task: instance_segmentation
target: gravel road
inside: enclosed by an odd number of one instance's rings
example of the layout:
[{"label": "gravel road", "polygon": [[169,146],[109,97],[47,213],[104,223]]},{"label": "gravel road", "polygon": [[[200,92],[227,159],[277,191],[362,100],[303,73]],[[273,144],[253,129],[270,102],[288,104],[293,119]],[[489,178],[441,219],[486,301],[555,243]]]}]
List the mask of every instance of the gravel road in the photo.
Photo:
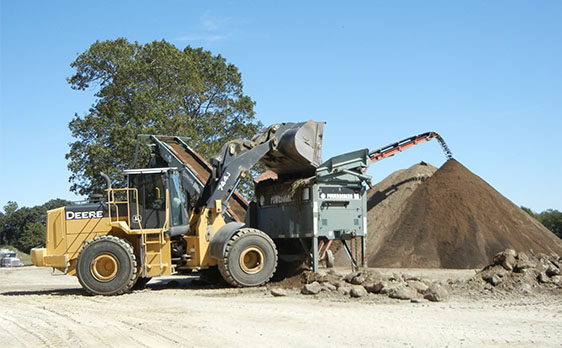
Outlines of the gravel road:
[{"label": "gravel road", "polygon": [[[539,296],[504,299],[487,299],[479,301],[457,296],[440,303],[414,303],[369,295],[362,299],[326,298],[300,295],[297,290],[290,290],[286,297],[273,297],[266,288],[242,289],[223,288],[215,289],[193,287],[190,277],[163,278],[151,281],[146,289],[116,297],[86,296],[80,287],[76,278],[58,274],[52,275],[50,269],[29,267],[15,269],[0,269],[0,341],[7,347],[176,347],[324,347],[494,347],[562,347],[562,298],[551,296]],[[443,271],[448,276],[466,277],[472,271]],[[432,275],[439,278],[439,270],[432,270]]]}]

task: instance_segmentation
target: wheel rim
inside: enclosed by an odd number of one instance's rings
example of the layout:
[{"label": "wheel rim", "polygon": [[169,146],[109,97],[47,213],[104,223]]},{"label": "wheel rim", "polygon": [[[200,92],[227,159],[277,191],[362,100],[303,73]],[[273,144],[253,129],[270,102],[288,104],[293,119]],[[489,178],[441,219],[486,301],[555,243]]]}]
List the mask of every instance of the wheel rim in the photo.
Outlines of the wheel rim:
[{"label": "wheel rim", "polygon": [[108,282],[115,278],[117,274],[119,267],[119,263],[116,257],[113,254],[105,253],[99,255],[94,258],[90,266],[91,272],[95,279],[101,282]]},{"label": "wheel rim", "polygon": [[250,274],[255,274],[261,271],[265,264],[265,256],[263,251],[257,247],[253,246],[247,248],[241,253],[240,258],[240,264],[241,268],[245,273]]}]

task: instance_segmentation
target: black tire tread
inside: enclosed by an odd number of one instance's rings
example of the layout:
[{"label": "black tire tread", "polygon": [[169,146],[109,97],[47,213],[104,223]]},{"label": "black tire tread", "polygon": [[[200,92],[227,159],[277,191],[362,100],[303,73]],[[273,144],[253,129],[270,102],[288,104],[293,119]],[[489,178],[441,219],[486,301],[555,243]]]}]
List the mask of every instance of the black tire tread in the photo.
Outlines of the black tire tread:
[{"label": "black tire tread", "polygon": [[278,252],[272,239],[265,233],[257,229],[249,228],[242,228],[233,235],[227,244],[223,258],[218,260],[218,269],[221,275],[227,283],[233,286],[238,287],[245,287],[236,281],[233,277],[229,269],[228,260],[230,252],[232,247],[236,242],[238,240],[244,236],[252,234],[260,236],[266,239],[273,247],[274,252],[275,256],[275,263],[274,268],[269,278],[260,283],[254,286],[261,286],[268,282],[276,271],[277,267]]},{"label": "black tire tread", "polygon": [[[133,270],[132,275],[126,284],[122,288],[115,292],[110,294],[100,294],[106,296],[111,296],[120,295],[126,292],[130,291],[135,284],[137,280],[138,270],[136,256],[134,252],[134,249],[130,242],[118,237],[111,235],[106,235],[102,236],[98,236],[87,242],[85,242],[78,256],[79,261],[85,250],[86,250],[88,245],[95,243],[99,243],[99,241],[108,241],[117,244],[125,249],[132,258],[132,268]],[[97,293],[90,290],[83,282],[79,274],[78,267],[77,268],[77,273],[78,279],[82,287],[88,294],[93,295],[101,295]]]}]

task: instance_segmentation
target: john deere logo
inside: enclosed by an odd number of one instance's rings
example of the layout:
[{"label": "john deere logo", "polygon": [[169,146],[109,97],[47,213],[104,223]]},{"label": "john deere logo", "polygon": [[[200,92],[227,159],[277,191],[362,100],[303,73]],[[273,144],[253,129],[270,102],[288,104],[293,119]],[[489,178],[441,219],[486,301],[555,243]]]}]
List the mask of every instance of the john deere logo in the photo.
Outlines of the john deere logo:
[{"label": "john deere logo", "polygon": [[66,211],[66,220],[88,219],[96,219],[103,218],[103,211],[72,211]]},{"label": "john deere logo", "polygon": [[132,222],[138,224],[142,222],[142,216],[140,215],[133,215],[132,218]]}]

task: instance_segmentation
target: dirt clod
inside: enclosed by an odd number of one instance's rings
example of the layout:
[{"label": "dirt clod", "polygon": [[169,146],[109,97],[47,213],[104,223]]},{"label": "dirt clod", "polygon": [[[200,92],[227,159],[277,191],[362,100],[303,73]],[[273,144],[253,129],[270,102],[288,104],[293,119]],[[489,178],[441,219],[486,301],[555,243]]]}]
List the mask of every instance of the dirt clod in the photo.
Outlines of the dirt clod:
[{"label": "dirt clod", "polygon": [[544,272],[540,272],[537,278],[537,280],[541,283],[545,284],[550,282],[550,280],[548,276]]},{"label": "dirt clod", "polygon": [[385,286],[386,285],[385,282],[381,281],[376,281],[378,282],[374,282],[364,285],[364,286],[367,291],[371,293],[379,293]]},{"label": "dirt clod", "polygon": [[302,294],[307,295],[315,295],[319,293],[322,289],[322,287],[319,282],[315,281],[309,284],[306,284],[302,287],[301,292]]},{"label": "dirt clod", "polygon": [[429,287],[428,285],[424,283],[419,280],[408,280],[407,283],[408,287],[410,287],[414,289],[419,293],[423,294]]},{"label": "dirt clod", "polygon": [[494,286],[495,286],[501,283],[501,277],[498,275],[485,275],[484,277],[483,275],[483,280],[487,281],[489,283]]},{"label": "dirt clod", "polygon": [[399,286],[394,288],[389,291],[388,296],[391,298],[399,299],[404,300],[410,300],[417,297],[419,295],[418,294],[417,290],[413,288],[406,285],[401,285]]},{"label": "dirt clod", "polygon": [[553,265],[550,265],[545,272],[547,276],[551,277],[561,275],[561,272],[559,268]]},{"label": "dirt clod", "polygon": [[515,251],[512,249],[507,249],[501,252],[500,252],[495,255],[493,260],[494,264],[500,265],[505,269],[509,271],[513,270],[514,267],[516,263],[516,259],[517,255]]},{"label": "dirt clod", "polygon": [[275,297],[282,297],[287,296],[287,291],[284,289],[279,288],[275,288],[270,290],[271,295]]},{"label": "dirt clod", "polygon": [[425,293],[424,298],[430,301],[435,302],[445,301],[448,297],[448,293],[446,289],[438,284],[434,284],[429,287]]},{"label": "dirt clod", "polygon": [[366,289],[362,286],[355,286],[351,288],[350,292],[350,296],[354,298],[358,298],[366,296],[368,293]]}]

